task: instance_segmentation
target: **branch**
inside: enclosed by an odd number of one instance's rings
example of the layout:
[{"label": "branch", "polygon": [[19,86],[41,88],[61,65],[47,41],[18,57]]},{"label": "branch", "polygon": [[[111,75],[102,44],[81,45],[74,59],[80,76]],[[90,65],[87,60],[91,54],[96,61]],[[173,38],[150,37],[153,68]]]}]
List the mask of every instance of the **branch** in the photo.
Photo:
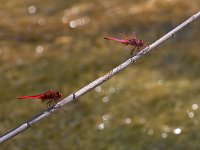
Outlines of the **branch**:
[{"label": "branch", "polygon": [[69,95],[69,96],[65,98],[61,101],[49,109],[40,114],[39,114],[21,125],[3,135],[3,136],[0,137],[0,143],[2,143],[13,137],[22,132],[30,127],[34,124],[45,118],[50,115],[55,111],[67,104],[75,100],[86,93],[108,80],[113,76],[126,68],[130,65],[135,62],[141,57],[145,55],[147,53],[151,51],[156,47],[168,39],[174,36],[175,33],[191,23],[199,17],[200,17],[200,10],[199,12],[192,16],[184,22],[168,33],[162,37],[152,44],[148,46],[139,52],[134,56],[130,58],[123,63],[118,66],[103,76],[97,79],[84,87],[78,91]]}]

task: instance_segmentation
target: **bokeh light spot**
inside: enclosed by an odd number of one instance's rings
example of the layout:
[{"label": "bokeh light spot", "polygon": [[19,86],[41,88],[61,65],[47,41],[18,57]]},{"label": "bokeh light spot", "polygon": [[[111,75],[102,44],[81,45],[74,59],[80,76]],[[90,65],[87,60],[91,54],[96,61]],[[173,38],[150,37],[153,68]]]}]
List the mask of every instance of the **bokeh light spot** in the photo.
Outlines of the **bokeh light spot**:
[{"label": "bokeh light spot", "polygon": [[182,130],[180,128],[176,128],[175,130],[174,128],[174,134],[179,135],[177,134],[181,134]]},{"label": "bokeh light spot", "polygon": [[28,7],[28,13],[31,14],[35,14],[37,10],[36,7],[37,6],[31,5]]}]

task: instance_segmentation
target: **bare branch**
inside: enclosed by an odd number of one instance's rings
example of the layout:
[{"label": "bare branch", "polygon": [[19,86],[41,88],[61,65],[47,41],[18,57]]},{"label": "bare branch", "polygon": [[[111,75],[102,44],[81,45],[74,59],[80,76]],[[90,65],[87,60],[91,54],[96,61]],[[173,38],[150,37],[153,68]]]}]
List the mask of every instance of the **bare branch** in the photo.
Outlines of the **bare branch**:
[{"label": "bare branch", "polygon": [[168,33],[152,44],[148,46],[139,52],[134,56],[130,58],[123,63],[118,66],[112,70],[108,73],[92,82],[76,92],[71,94],[67,97],[58,103],[54,106],[40,114],[39,114],[18,127],[8,132],[2,136],[0,138],[0,143],[2,143],[13,137],[18,134],[22,132],[33,125],[34,124],[50,115],[51,114],[55,111],[67,104],[75,100],[86,93],[93,89],[99,85],[103,83],[119,72],[123,70],[133,63],[137,61],[140,57],[144,56],[146,53],[151,51],[160,44],[162,43],[171,37],[173,37],[175,33],[195,20],[200,16],[200,10],[199,12],[192,16],[184,22]]}]

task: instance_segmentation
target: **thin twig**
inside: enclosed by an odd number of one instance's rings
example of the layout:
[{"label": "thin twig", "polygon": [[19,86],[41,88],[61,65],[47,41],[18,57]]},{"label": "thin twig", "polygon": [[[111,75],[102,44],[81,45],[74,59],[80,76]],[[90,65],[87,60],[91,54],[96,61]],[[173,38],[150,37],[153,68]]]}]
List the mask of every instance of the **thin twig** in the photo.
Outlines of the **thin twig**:
[{"label": "thin twig", "polygon": [[146,53],[151,51],[160,44],[162,43],[171,37],[173,37],[175,33],[195,20],[200,16],[200,10],[199,12],[192,16],[184,22],[168,33],[152,44],[148,46],[139,52],[134,56],[130,58],[126,61],[118,66],[108,73],[92,82],[76,92],[71,94],[67,97],[52,107],[40,114],[27,121],[27,122],[19,126],[0,137],[0,143],[2,143],[13,137],[18,134],[22,132],[33,125],[34,124],[50,115],[51,114],[55,111],[72,101],[76,100],[78,98],[106,81],[119,72],[123,70],[133,63],[137,61],[140,57],[144,56]]}]

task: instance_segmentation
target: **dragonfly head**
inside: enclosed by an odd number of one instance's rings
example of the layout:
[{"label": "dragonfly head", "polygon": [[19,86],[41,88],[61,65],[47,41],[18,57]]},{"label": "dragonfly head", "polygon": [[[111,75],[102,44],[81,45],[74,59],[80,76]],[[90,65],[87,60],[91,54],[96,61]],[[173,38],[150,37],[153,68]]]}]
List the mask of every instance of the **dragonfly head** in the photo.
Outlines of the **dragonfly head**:
[{"label": "dragonfly head", "polygon": [[56,92],[56,96],[57,98],[61,98],[63,94],[59,92]]},{"label": "dragonfly head", "polygon": [[140,46],[144,46],[144,41],[143,40],[139,40],[138,46],[139,45]]}]

